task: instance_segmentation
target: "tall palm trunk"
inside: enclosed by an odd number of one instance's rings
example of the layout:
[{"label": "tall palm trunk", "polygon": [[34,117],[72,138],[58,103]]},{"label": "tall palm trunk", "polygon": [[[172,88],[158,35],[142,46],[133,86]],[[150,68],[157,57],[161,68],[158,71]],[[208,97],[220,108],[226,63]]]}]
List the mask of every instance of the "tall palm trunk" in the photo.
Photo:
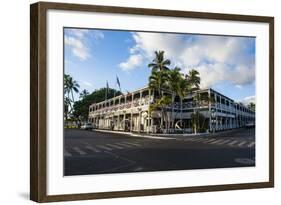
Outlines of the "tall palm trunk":
[{"label": "tall palm trunk", "polygon": [[194,119],[195,117],[194,122],[194,133],[197,134],[197,119],[196,112],[197,114],[196,109],[195,107],[194,110]]},{"label": "tall palm trunk", "polygon": [[[163,120],[164,116],[163,117],[164,113],[164,109],[162,105],[161,108],[161,114],[160,125],[161,131],[162,131],[164,123],[164,118]],[[160,87],[158,89],[160,100],[162,98],[163,94]]]},{"label": "tall palm trunk", "polygon": [[180,112],[181,116],[180,114],[181,122],[180,120],[181,128],[182,130],[183,125],[182,121],[182,117],[183,107],[182,106],[183,102],[182,98],[180,98],[181,108],[181,114]]},{"label": "tall palm trunk", "polygon": [[172,129],[174,129],[174,103],[175,99],[175,95],[173,92],[172,97],[172,114],[171,119],[172,117],[172,123],[171,121],[172,125]]}]

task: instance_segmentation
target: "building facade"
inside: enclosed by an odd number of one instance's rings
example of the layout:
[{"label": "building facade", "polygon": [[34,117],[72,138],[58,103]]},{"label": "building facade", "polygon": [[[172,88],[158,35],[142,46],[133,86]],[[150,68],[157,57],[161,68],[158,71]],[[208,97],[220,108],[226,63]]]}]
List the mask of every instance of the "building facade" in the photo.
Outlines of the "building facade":
[{"label": "building facade", "polygon": [[[174,133],[178,131],[190,133],[194,132],[192,125],[192,114],[198,112],[204,116],[204,124],[207,132],[214,132],[222,130],[233,129],[243,127],[248,123],[255,123],[255,112],[249,109],[242,104],[237,102],[212,89],[199,90],[184,97],[181,103],[178,97],[175,98],[174,102],[164,108],[165,111],[158,109],[152,111],[149,109],[150,105],[154,103],[158,97],[157,92],[150,90],[148,86],[130,93],[122,95],[97,103],[90,105],[89,110],[89,122],[92,122],[94,129],[106,129],[120,131],[136,132],[157,133],[162,132]],[[198,95],[206,97],[213,100],[200,100],[200,103],[194,100]],[[165,128],[164,130],[163,124],[165,124]]]}]

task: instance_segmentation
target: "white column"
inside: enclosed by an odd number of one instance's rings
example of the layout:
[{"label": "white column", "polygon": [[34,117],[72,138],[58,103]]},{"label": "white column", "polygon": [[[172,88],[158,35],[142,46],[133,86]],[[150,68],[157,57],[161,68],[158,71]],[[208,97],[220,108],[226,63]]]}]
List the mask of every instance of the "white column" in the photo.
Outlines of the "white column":
[{"label": "white column", "polygon": [[133,126],[132,127],[133,122],[132,124],[133,120],[133,108],[132,107],[134,106],[132,106],[134,98],[134,94],[132,92],[131,103],[131,110],[130,108],[131,112],[130,127],[130,131],[132,132]]},{"label": "white column", "polygon": [[120,128],[120,114],[118,114],[117,123],[117,130],[121,129]]},{"label": "white column", "polygon": [[139,112],[139,116],[138,125],[138,132],[140,132],[141,128],[141,112]]}]

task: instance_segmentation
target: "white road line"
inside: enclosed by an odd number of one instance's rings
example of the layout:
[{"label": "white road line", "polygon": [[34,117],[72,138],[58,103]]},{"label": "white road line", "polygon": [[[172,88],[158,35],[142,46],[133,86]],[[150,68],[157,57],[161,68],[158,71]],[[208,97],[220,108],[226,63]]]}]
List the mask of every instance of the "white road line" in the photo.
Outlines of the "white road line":
[{"label": "white road line", "polygon": [[204,141],[204,143],[208,143],[218,140],[216,139],[209,139],[211,140]]},{"label": "white road line", "polygon": [[222,145],[231,141],[232,140],[224,140],[221,142],[217,143],[217,145]]},{"label": "white road line", "polygon": [[247,143],[247,141],[243,141],[237,145],[240,147],[245,144]]},{"label": "white road line", "polygon": [[73,150],[74,150],[81,155],[85,155],[87,153],[83,151],[78,147],[74,147]]},{"label": "white road line", "polygon": [[195,142],[202,142],[207,140],[209,139],[204,138],[201,138]]},{"label": "white road line", "polygon": [[94,147],[90,146],[86,146],[86,148],[92,151],[97,152],[102,152],[100,150]]},{"label": "white road line", "polygon": [[112,150],[112,148],[104,146],[105,145],[97,145],[98,148],[104,149],[110,151]]},{"label": "white road line", "polygon": [[123,142],[123,143],[136,146],[141,147],[142,147],[142,145],[134,143],[128,142]]},{"label": "white road line", "polygon": [[232,141],[233,142],[226,144],[232,146],[238,142],[239,141],[236,140]]},{"label": "white road line", "polygon": [[251,142],[248,146],[249,147],[253,147],[255,144],[255,142]]},{"label": "white road line", "polygon": [[106,146],[108,146],[119,149],[123,149],[124,148],[115,144],[106,144]]},{"label": "white road line", "polygon": [[220,142],[224,141],[224,139],[221,139],[214,141],[209,144],[216,144]]},{"label": "white road line", "polygon": [[69,157],[73,156],[72,155],[72,154],[65,150],[64,155],[64,156]]},{"label": "white road line", "polygon": [[203,139],[205,138],[196,138],[190,141],[194,142],[198,142],[202,140]]},{"label": "white road line", "polygon": [[124,146],[130,148],[134,147],[134,146],[126,144],[119,142],[121,143],[114,143],[121,146]]}]

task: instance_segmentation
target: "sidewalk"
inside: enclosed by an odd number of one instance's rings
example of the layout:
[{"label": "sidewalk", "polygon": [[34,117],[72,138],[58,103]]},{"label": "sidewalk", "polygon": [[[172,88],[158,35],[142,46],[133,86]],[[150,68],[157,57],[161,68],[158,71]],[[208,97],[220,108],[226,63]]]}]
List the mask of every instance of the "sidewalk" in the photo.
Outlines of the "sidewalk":
[{"label": "sidewalk", "polygon": [[93,131],[107,133],[117,134],[120,134],[135,137],[147,138],[154,139],[160,139],[165,140],[178,139],[190,137],[199,136],[207,136],[211,135],[211,133],[207,133],[189,134],[155,134],[139,133],[125,132],[121,131],[103,130],[97,130],[97,129]]}]

